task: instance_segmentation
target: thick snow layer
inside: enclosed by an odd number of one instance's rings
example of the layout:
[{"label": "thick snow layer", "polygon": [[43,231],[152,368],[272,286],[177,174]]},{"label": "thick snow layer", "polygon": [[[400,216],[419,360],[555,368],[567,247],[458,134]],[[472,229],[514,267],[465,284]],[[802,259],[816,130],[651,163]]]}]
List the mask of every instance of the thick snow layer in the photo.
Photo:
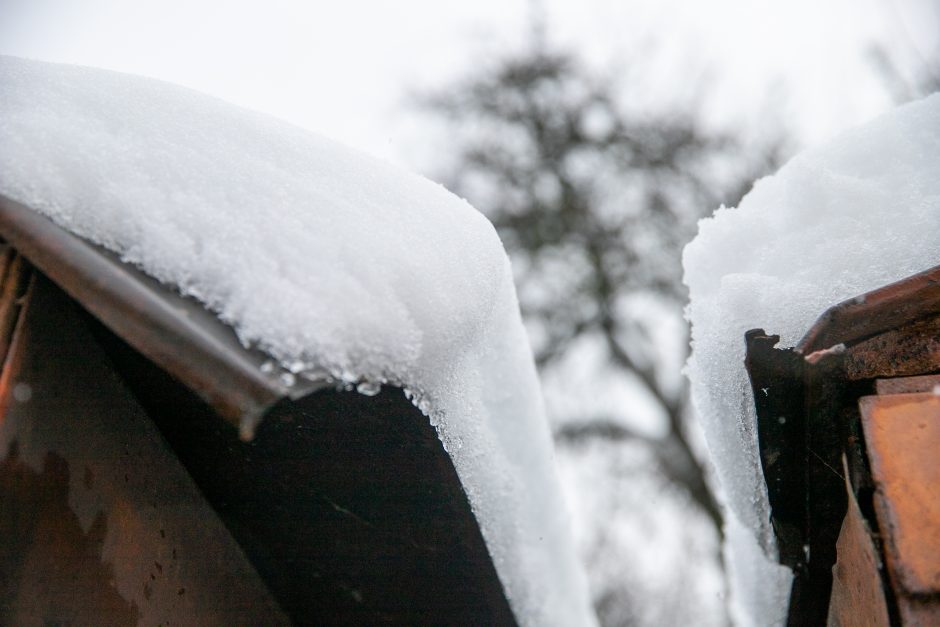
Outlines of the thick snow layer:
[{"label": "thick snow layer", "polygon": [[559,496],[550,440],[532,358],[520,318],[508,260],[491,224],[470,206],[437,185],[282,122],[170,84],[107,71],[0,57],[0,192],[38,210],[74,232],[110,248],[155,277],[202,301],[235,328],[244,342],[262,348],[297,375],[328,376],[366,391],[377,383],[402,384],[434,424],[454,462],[517,618],[525,625],[580,625],[594,622],[583,577],[570,542],[565,508]]},{"label": "thick snow layer", "polygon": [[777,595],[738,587],[738,604],[745,621],[764,625],[769,617],[784,617],[789,577],[772,559],[775,551],[769,520],[769,508],[758,459],[753,401],[744,366],[744,332],[759,327],[781,336],[781,346],[794,346],[825,308],[940,263],[940,94],[898,109],[788,162],[776,175],[759,181],[737,208],[723,208],[701,222],[699,236],[685,248],[683,263],[691,300],[688,312],[692,325],[693,351],[688,368],[693,396],[727,500],[733,525],[750,533],[729,533],[733,564],[744,579],[778,583]]}]

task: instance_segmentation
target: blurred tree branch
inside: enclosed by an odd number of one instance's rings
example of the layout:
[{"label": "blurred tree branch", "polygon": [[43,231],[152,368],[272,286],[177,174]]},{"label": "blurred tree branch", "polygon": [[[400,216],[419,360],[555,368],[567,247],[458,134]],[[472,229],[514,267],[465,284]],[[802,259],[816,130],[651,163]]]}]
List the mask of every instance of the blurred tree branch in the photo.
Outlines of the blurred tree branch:
[{"label": "blurred tree branch", "polygon": [[[424,104],[449,121],[458,162],[448,185],[471,200],[491,219],[512,258],[522,311],[529,327],[537,363],[543,371],[559,363],[577,342],[590,338],[604,348],[607,366],[640,386],[666,419],[664,435],[656,437],[638,433],[621,416],[563,424],[555,434],[560,445],[574,445],[593,439],[640,442],[651,449],[659,472],[705,515],[720,538],[723,534],[723,514],[707,481],[706,463],[690,441],[690,411],[685,381],[664,365],[663,349],[655,338],[663,320],[638,303],[649,302],[679,320],[686,297],[681,281],[680,253],[700,217],[725,202],[736,202],[756,177],[772,170],[781,161],[781,141],[771,141],[760,147],[748,146],[737,135],[703,128],[690,111],[665,111],[653,114],[627,114],[615,81],[593,77],[571,54],[552,50],[540,40],[517,55],[503,58],[495,66],[426,99]],[[680,345],[683,361],[688,350],[688,330],[683,327]]]},{"label": "blurred tree branch", "polygon": [[940,90],[940,63],[936,59],[920,58],[920,63],[911,69],[911,73],[906,73],[901,69],[901,65],[889,51],[881,46],[874,45],[868,49],[869,60],[894,102],[900,104],[924,97]]}]

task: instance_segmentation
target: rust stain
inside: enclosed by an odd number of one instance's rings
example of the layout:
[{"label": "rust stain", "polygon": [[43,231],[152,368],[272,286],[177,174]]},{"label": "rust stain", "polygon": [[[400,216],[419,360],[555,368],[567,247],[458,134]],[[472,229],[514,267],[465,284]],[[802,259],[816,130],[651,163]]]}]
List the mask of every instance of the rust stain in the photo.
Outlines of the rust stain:
[{"label": "rust stain", "polygon": [[863,397],[860,406],[873,479],[876,487],[875,502],[877,517],[884,538],[886,559],[895,584],[908,594],[927,595],[940,593],[940,465],[937,461],[937,453],[940,449],[940,396],[930,393]]},{"label": "rust stain", "polygon": [[20,299],[25,291],[29,276],[29,264],[12,249],[3,244],[0,254],[0,361],[4,360],[9,349],[15,325],[21,307]]},{"label": "rust stain", "polygon": [[922,374],[940,369],[940,315],[917,320],[858,343],[849,349],[845,365],[847,378],[853,380],[881,377],[903,377]]},{"label": "rust stain", "polygon": [[62,624],[87,625],[96,624],[106,615],[110,625],[137,625],[140,613],[135,604],[122,598],[115,589],[113,568],[102,560],[101,554],[107,527],[103,513],[98,515],[87,533],[83,532],[75,515],[68,505],[69,467],[65,460],[51,452],[46,455],[42,471],[37,473],[19,459],[17,447],[11,446],[7,458],[0,463],[0,549],[0,624],[18,625],[33,624]]},{"label": "rust stain", "polygon": [[[285,616],[173,456],[156,439],[142,409],[135,403],[70,302],[38,273],[33,273],[0,380],[0,421],[5,420],[4,438],[30,433],[29,462],[42,461],[43,450],[55,451],[40,474],[22,462],[27,454],[6,450],[7,466],[0,466],[0,625],[106,625],[174,623],[209,625],[254,624],[289,624]],[[35,394],[30,403],[13,403],[11,383],[21,379],[51,393]],[[160,528],[193,559],[170,562],[164,555],[172,548],[158,538]],[[151,483],[159,480],[166,499],[158,516],[143,504],[154,504],[159,495]],[[161,578],[155,577],[154,560],[164,569]],[[189,592],[184,597],[174,594],[184,584]],[[92,496],[85,489],[89,481],[96,490]],[[107,563],[102,563],[104,544],[107,548]],[[148,574],[156,580],[147,587]]]}]

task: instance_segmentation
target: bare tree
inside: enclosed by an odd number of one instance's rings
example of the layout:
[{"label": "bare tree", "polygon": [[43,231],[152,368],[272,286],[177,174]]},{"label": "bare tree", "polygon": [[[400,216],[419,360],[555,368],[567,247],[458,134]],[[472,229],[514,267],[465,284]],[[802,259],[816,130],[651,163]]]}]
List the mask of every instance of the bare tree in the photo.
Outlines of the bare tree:
[{"label": "bare tree", "polygon": [[[575,446],[591,441],[643,443],[651,453],[660,474],[709,520],[717,535],[723,534],[723,515],[706,478],[706,463],[691,436],[688,396],[684,380],[665,364],[679,362],[675,355],[665,358],[656,337],[662,314],[679,320],[686,296],[680,280],[680,249],[693,233],[697,219],[723,202],[735,202],[757,176],[766,173],[780,160],[778,142],[757,151],[733,135],[703,129],[689,109],[642,115],[626,113],[617,81],[591,75],[574,56],[537,43],[429,98],[425,103],[450,122],[451,150],[459,155],[448,185],[467,197],[493,221],[513,261],[521,306],[542,372],[554,367],[575,344],[589,338],[603,347],[607,366],[640,387],[644,396],[659,409],[666,426],[659,437],[633,430],[621,416],[591,416],[559,426],[555,436],[560,445]],[[610,590],[594,592],[600,613],[626,616],[623,604]],[[684,357],[688,345],[686,328],[676,345]]]},{"label": "bare tree", "polygon": [[[868,52],[870,61],[875,71],[881,79],[885,89],[895,103],[900,104],[924,97],[940,90],[940,60],[934,57],[920,57],[919,62],[915,64],[909,64],[908,71],[902,70],[902,65],[892,53],[883,46],[873,45]],[[940,45],[936,53],[940,54]]]},{"label": "bare tree", "polygon": [[940,38],[935,30],[930,38],[916,37],[907,24],[918,21],[924,24],[935,24],[940,17],[940,8],[931,0],[918,0],[907,4],[888,3],[880,7],[882,21],[892,26],[892,37],[884,41],[870,43],[868,50],[868,59],[875,73],[879,77],[886,92],[896,104],[902,104],[940,91]]}]

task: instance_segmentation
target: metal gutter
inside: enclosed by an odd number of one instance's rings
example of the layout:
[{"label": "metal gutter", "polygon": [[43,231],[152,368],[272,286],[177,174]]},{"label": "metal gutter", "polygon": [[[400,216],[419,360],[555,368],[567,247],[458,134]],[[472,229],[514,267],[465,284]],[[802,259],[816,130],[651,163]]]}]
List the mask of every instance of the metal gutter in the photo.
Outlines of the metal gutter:
[{"label": "metal gutter", "polygon": [[21,203],[0,195],[0,236],[117,335],[195,392],[219,414],[240,429],[243,438],[249,439],[266,411],[282,398],[297,399],[323,387],[326,383],[296,378],[291,386],[284,382],[283,371],[263,372],[262,365],[270,359],[261,351],[243,346],[232,329],[195,300],[183,296],[121,260],[112,253],[70,233]]}]

